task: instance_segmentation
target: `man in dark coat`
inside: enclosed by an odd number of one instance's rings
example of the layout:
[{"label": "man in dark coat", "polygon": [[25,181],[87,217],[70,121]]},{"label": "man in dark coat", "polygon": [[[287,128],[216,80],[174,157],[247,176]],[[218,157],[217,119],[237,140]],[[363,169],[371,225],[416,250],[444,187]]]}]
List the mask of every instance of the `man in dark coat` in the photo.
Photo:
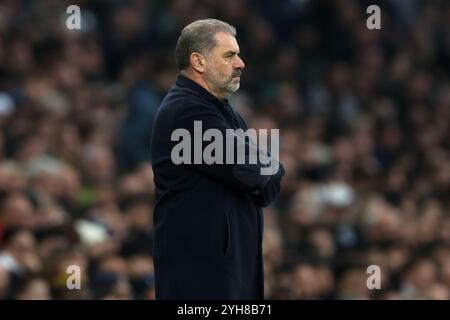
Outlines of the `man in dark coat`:
[{"label": "man in dark coat", "polygon": [[[261,174],[262,162],[251,163],[248,159],[250,152],[255,146],[254,140],[235,138],[247,146],[244,163],[237,161],[232,162],[218,161],[208,164],[194,160],[180,164],[174,161],[174,149],[177,143],[176,129],[195,137],[201,137],[194,122],[200,123],[203,131],[210,129],[225,136],[227,129],[247,129],[244,119],[228,104],[227,97],[239,88],[241,72],[245,66],[239,55],[239,47],[235,38],[236,30],[230,24],[214,19],[206,19],[193,22],[184,28],[178,40],[176,51],[177,64],[180,72],[174,84],[164,99],[157,113],[152,136],[151,151],[154,174],[156,202],[154,213],[154,254],[156,299],[264,299],[263,276],[262,242],[263,220],[262,207],[269,205],[280,191],[280,183],[285,170],[269,152],[265,153],[272,163],[278,163],[271,175]],[[194,141],[191,150],[184,149],[183,156],[198,156],[198,141]],[[209,144],[200,140],[200,147],[204,148]],[[224,155],[229,149],[215,150]]]}]

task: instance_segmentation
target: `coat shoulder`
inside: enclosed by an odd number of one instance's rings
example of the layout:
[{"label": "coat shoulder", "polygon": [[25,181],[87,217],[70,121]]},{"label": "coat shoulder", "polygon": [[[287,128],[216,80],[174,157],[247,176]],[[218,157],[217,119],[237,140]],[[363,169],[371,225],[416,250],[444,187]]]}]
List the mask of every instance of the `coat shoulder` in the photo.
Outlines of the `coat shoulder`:
[{"label": "coat shoulder", "polygon": [[180,114],[184,114],[193,111],[198,108],[209,108],[214,109],[214,105],[209,102],[189,89],[175,86],[173,86],[169,91],[162,102],[159,109],[159,113],[169,113],[171,117],[176,118]]}]

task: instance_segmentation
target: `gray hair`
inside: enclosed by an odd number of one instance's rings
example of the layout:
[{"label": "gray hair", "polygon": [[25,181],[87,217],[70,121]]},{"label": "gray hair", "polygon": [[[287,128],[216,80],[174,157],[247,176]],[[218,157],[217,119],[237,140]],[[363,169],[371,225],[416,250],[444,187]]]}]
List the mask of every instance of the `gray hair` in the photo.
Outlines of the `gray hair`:
[{"label": "gray hair", "polygon": [[236,37],[236,30],[234,26],[220,20],[214,19],[205,19],[192,22],[183,29],[180,36],[179,36],[175,52],[177,66],[179,70],[184,70],[190,65],[190,55],[195,52],[205,55],[211,51],[217,44],[214,37],[216,33],[223,32]]}]

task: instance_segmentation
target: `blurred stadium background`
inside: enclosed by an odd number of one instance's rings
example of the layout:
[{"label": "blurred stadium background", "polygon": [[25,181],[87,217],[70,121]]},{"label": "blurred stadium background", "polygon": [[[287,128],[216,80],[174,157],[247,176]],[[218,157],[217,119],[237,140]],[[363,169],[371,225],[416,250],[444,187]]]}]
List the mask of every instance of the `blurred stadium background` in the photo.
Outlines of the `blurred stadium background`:
[{"label": "blurred stadium background", "polygon": [[[164,94],[176,77],[173,49],[181,29],[196,18],[215,17],[237,26],[241,55],[246,64],[239,92],[230,99],[252,128],[280,128],[281,159],[287,170],[281,193],[275,204],[265,210],[264,246],[267,299],[450,299],[450,1],[402,0],[376,1],[334,0],[237,0],[105,1],[0,1],[0,299],[154,299],[152,249],[153,178],[149,150],[153,118]],[[366,8],[373,3],[381,6],[382,30],[366,29]],[[66,29],[67,7],[73,3],[81,6],[81,30]],[[381,267],[381,290],[369,290],[366,285],[368,265]],[[67,290],[68,265],[81,266],[81,290]]]}]

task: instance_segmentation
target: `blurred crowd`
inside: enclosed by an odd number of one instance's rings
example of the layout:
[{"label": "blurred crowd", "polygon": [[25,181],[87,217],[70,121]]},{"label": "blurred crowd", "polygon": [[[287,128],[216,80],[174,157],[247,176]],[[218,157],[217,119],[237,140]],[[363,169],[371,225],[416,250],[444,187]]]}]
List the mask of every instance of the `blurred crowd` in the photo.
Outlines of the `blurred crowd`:
[{"label": "blurred crowd", "polygon": [[[245,0],[75,1],[81,7],[81,30],[66,29],[67,8],[72,2],[56,0],[40,1],[1,1],[0,7],[0,299],[154,299],[152,214],[154,203],[154,185],[149,150],[154,114],[177,74],[173,50],[181,28],[197,18],[214,17],[236,25],[241,56],[246,64],[239,91],[229,99],[251,128],[280,128],[281,145],[280,158],[286,169],[282,190],[275,203],[265,209],[264,257],[267,299],[450,299],[450,3],[445,0],[400,0],[378,1],[335,0],[261,1]],[[373,3],[381,7],[381,30],[368,30],[366,8]],[[381,270],[381,289],[369,290],[367,267],[376,264]],[[67,289],[70,265],[80,266],[81,289]]]}]

